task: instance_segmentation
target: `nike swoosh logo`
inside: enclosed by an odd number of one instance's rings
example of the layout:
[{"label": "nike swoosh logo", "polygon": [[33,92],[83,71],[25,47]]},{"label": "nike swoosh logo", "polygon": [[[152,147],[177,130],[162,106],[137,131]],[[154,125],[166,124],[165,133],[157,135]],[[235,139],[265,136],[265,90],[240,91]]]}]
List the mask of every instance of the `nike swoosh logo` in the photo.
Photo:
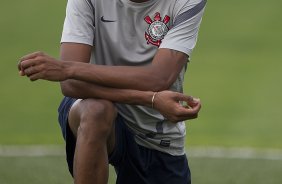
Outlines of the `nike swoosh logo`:
[{"label": "nike swoosh logo", "polygon": [[102,16],[101,19],[102,22],[116,22],[116,20],[108,20],[104,19],[104,16]]}]

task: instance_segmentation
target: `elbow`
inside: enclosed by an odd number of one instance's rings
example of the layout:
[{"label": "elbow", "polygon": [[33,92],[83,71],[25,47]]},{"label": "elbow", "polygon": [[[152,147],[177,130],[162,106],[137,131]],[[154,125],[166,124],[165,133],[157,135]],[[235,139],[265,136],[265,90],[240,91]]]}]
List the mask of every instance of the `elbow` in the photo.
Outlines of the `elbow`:
[{"label": "elbow", "polygon": [[160,78],[158,79],[152,80],[151,83],[151,90],[155,92],[164,91],[164,90],[168,90],[172,84],[171,80],[162,78]]},{"label": "elbow", "polygon": [[149,79],[147,78],[146,82],[144,81],[145,85],[147,83],[150,86],[148,90],[156,92],[167,90],[171,89],[170,88],[176,80],[178,76],[176,73],[166,73],[162,72],[159,70],[155,70],[149,75],[150,77]]},{"label": "elbow", "polygon": [[71,88],[70,84],[67,84],[69,83],[65,81],[60,83],[61,88],[61,92],[64,96],[71,97],[73,96],[72,88]]}]

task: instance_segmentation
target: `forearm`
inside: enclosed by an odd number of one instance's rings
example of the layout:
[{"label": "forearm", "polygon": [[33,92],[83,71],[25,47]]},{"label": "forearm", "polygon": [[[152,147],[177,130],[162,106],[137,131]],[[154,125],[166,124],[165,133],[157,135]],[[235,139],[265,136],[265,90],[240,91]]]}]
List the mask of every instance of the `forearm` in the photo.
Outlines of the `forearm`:
[{"label": "forearm", "polygon": [[98,85],[92,83],[75,80],[66,80],[68,81],[61,82],[61,85],[62,91],[65,96],[69,96],[75,98],[79,98],[83,99],[90,98],[94,98],[105,99],[114,102],[135,105],[141,105],[150,107],[151,105],[151,101],[153,94],[153,92],[147,91],[142,91],[126,89],[121,89],[105,87]]},{"label": "forearm", "polygon": [[[27,75],[32,81],[40,79],[55,81],[63,81],[69,79],[73,79],[97,84],[98,85],[121,89],[132,89],[144,91],[162,91],[167,89],[172,85],[187,62],[187,55],[180,52],[167,49],[163,49],[158,51],[150,65],[142,66],[110,66],[89,64],[91,49],[91,47],[83,45],[71,45],[66,49],[62,48],[61,62],[41,52],[28,55],[23,58],[19,66],[19,70],[22,71],[22,75]],[[81,48],[82,52],[81,51],[75,48]]]},{"label": "forearm", "polygon": [[[61,83],[65,95],[68,96],[85,99],[86,98],[96,98],[105,99],[114,102],[129,104],[134,105],[140,105],[149,107],[153,107],[158,111],[166,118],[170,121],[175,123],[189,119],[197,118],[201,105],[200,101],[189,96],[180,93],[169,91],[164,91],[157,93],[134,90],[109,88],[85,82],[78,81],[74,80],[69,80]],[[179,102],[184,100],[187,104],[187,106],[182,106]]]},{"label": "forearm", "polygon": [[142,66],[138,67],[124,66],[114,66],[94,65],[86,63],[69,62],[69,70],[71,74],[69,78],[93,83],[109,87],[126,89],[147,90],[154,91],[158,91],[166,89],[170,86],[165,84],[167,83],[167,79],[159,75],[155,72],[154,66]]},{"label": "forearm", "polygon": [[115,66],[93,65],[87,63],[83,63],[71,62],[69,59],[66,63],[68,66],[69,77],[67,78],[73,79],[95,83],[104,86],[127,89],[133,89],[147,91],[160,91],[168,89],[173,83],[176,79],[183,67],[187,62],[187,56],[182,53],[175,51],[167,49],[160,49],[157,53],[153,60],[151,64],[144,66]]}]

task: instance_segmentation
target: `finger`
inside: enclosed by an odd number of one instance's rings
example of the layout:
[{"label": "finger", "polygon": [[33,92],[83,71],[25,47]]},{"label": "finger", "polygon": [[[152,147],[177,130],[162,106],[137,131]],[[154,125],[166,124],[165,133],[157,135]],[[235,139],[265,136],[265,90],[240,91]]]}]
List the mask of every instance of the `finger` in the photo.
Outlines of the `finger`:
[{"label": "finger", "polygon": [[179,118],[192,119],[196,118],[201,108],[201,104],[200,103],[196,105],[196,106],[188,108],[184,108],[186,107],[184,106],[179,107],[177,117]]},{"label": "finger", "polygon": [[191,107],[196,106],[199,102],[200,104],[200,99],[190,96],[189,96],[179,93],[176,97],[178,101],[183,101],[187,103],[187,106]]},{"label": "finger", "polygon": [[193,100],[186,103],[190,106],[193,107],[202,102],[200,100],[199,98],[193,98]]},{"label": "finger", "polygon": [[200,111],[201,107],[201,103],[199,101],[195,106],[191,106],[191,109],[190,109],[192,113],[195,112],[193,113],[198,113]]},{"label": "finger", "polygon": [[20,60],[22,61],[30,59],[33,59],[37,57],[38,56],[42,56],[45,54],[43,52],[39,51],[37,52],[31,53],[22,57]]},{"label": "finger", "polygon": [[182,118],[186,118],[193,117],[199,112],[197,110],[189,108],[189,109],[183,107],[183,109],[181,109],[181,113],[177,114],[177,117]]},{"label": "finger", "polygon": [[198,116],[198,114],[195,115],[187,117],[189,116],[179,117],[178,116],[178,121],[177,122],[189,120],[196,119]]},{"label": "finger", "polygon": [[39,79],[42,79],[42,74],[40,73],[36,73],[30,76],[29,77],[30,81],[35,81]]},{"label": "finger", "polygon": [[25,76],[25,75],[24,71],[19,71],[19,75],[21,76]]},{"label": "finger", "polygon": [[196,119],[198,116],[198,114],[194,114],[196,115],[185,116],[179,117],[175,117],[171,120],[170,121],[174,123],[176,123],[187,120]]},{"label": "finger", "polygon": [[26,70],[26,69],[31,67],[32,66],[36,66],[39,61],[34,59],[28,59],[30,60],[26,60],[22,61],[20,65],[21,69],[22,70]]},{"label": "finger", "polygon": [[189,102],[193,101],[193,97],[192,96],[188,96],[181,93],[177,93],[176,98],[178,101],[182,101]]},{"label": "finger", "polygon": [[184,120],[188,120],[195,119],[198,117],[198,112],[196,113],[191,114],[178,117],[179,118]]},{"label": "finger", "polygon": [[41,68],[40,65],[35,65],[37,66],[31,66],[28,68],[24,70],[24,73],[28,76],[30,76],[34,74],[39,73],[41,72]]},{"label": "finger", "polygon": [[20,76],[24,76],[25,74],[21,67],[21,61],[19,61],[17,65],[17,66],[19,73]]}]

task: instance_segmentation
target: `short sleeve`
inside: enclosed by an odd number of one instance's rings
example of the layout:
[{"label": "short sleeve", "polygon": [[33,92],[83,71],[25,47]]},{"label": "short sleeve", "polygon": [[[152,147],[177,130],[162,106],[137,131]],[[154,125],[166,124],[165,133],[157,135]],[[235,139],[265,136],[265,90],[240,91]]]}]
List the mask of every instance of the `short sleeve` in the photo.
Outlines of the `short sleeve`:
[{"label": "short sleeve", "polygon": [[95,27],[94,16],[95,10],[91,0],[68,0],[66,11],[66,15],[62,34],[61,43],[69,42],[76,43],[80,43],[89,45],[93,46],[94,35],[95,31]]},{"label": "short sleeve", "polygon": [[184,53],[190,56],[196,44],[199,30],[206,3],[206,0],[178,0],[176,6],[176,13],[175,17],[173,21],[173,25],[166,35],[162,41],[160,48],[166,48],[176,50]]}]

